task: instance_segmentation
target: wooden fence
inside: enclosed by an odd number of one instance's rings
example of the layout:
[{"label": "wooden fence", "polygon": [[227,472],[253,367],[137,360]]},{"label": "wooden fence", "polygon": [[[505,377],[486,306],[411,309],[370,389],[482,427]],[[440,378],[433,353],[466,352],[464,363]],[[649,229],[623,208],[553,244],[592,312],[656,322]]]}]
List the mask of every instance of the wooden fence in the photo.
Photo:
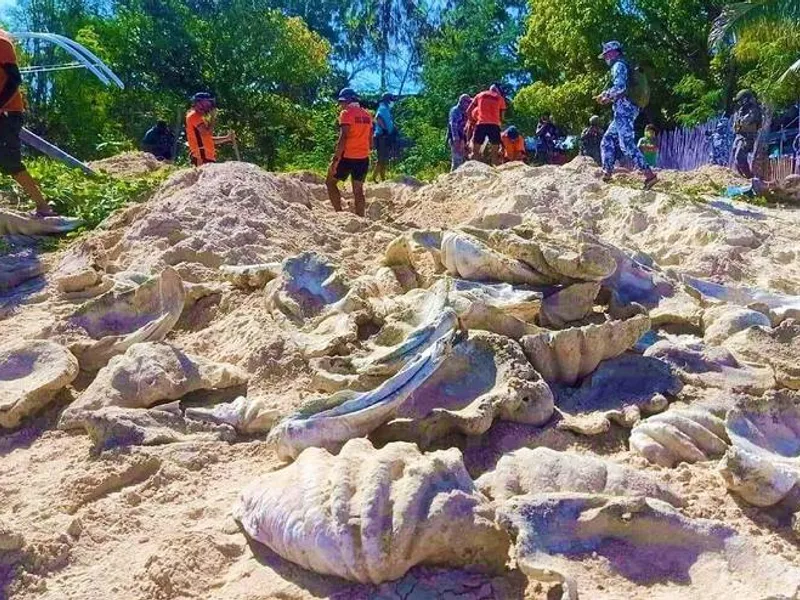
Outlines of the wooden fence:
[{"label": "wooden fence", "polygon": [[659,156],[658,167],[686,171],[695,169],[711,163],[711,136],[716,125],[717,120],[713,120],[693,128],[680,128],[670,131],[662,132],[659,136]]},{"label": "wooden fence", "polygon": [[788,176],[798,172],[796,161],[794,156],[783,156],[778,158],[771,158],[769,161],[769,168],[767,180],[781,182],[787,178]]}]

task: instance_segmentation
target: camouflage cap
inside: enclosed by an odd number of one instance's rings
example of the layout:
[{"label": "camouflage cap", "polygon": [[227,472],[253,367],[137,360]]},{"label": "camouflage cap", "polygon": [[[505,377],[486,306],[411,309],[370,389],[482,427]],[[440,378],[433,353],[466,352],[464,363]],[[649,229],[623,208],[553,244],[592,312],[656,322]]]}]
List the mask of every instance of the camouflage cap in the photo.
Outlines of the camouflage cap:
[{"label": "camouflage cap", "polygon": [[622,52],[623,48],[622,44],[619,41],[614,40],[602,43],[602,51],[598,58],[604,58],[606,54],[613,51]]}]

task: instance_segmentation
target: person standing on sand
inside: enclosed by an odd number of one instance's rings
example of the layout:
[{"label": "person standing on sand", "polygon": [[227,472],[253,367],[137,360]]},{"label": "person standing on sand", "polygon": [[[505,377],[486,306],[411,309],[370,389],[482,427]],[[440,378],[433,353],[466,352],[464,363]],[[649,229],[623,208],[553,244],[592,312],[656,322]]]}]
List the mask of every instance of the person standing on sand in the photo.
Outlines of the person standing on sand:
[{"label": "person standing on sand", "polygon": [[339,92],[338,101],[341,111],[338,120],[340,131],[335,151],[328,170],[326,181],[328,195],[334,210],[338,212],[342,210],[341,199],[338,183],[351,177],[355,204],[355,214],[365,217],[365,205],[364,182],[369,172],[369,158],[373,133],[373,121],[371,115],[361,107],[357,93],[352,88],[344,88]]},{"label": "person standing on sand", "polygon": [[644,190],[650,190],[657,181],[657,177],[648,164],[636,143],[634,125],[641,109],[629,96],[634,89],[630,67],[624,59],[622,45],[617,41],[611,41],[603,44],[603,52],[599,55],[611,68],[611,86],[595,98],[599,104],[613,104],[613,119],[602,139],[601,149],[603,168],[603,181],[610,182],[613,176],[616,160],[617,143],[623,154],[635,164],[645,175]]},{"label": "person standing on sand", "polygon": [[192,164],[197,167],[210,163],[216,163],[216,144],[234,143],[235,137],[232,132],[224,136],[214,136],[214,128],[217,110],[215,97],[207,92],[196,93],[192,98],[192,109],[186,114],[186,133],[189,146]]},{"label": "person standing on sand", "polygon": [[651,123],[645,127],[644,136],[639,140],[637,145],[644,156],[647,163],[651,168],[655,168],[657,166],[659,153],[659,148],[657,140],[657,130]]},{"label": "person standing on sand", "polygon": [[395,99],[394,95],[388,94],[383,94],[376,111],[374,127],[374,144],[376,149],[377,157],[372,176],[373,183],[386,180],[386,171],[394,149],[396,136],[396,130],[393,117],[391,111],[391,106]]},{"label": "person standing on sand", "polygon": [[476,95],[466,112],[473,117],[476,123],[472,137],[472,160],[481,159],[483,145],[488,140],[490,151],[490,164],[495,166],[499,165],[499,151],[501,143],[501,126],[507,105],[499,84],[493,84],[489,89]]},{"label": "person standing on sand", "polygon": [[754,175],[751,167],[749,158],[754,149],[757,136],[763,122],[763,116],[761,108],[755,95],[751,90],[746,89],[739,92],[735,99],[737,110],[734,116],[734,131],[736,135],[734,147],[735,166],[740,175],[748,179],[752,179]]},{"label": "person standing on sand", "polygon": [[37,183],[29,173],[22,161],[20,133],[23,127],[25,106],[21,91],[22,77],[19,69],[13,41],[6,31],[0,29],[0,172],[13,178],[35,204],[36,208],[32,215],[39,218],[58,216],[45,199]]},{"label": "person standing on sand", "polygon": [[540,158],[543,164],[550,164],[553,158],[557,137],[557,132],[554,124],[553,124],[551,115],[547,114],[541,116],[537,125],[536,134],[539,141],[539,150]]},{"label": "person standing on sand", "polygon": [[448,124],[447,141],[451,151],[451,171],[455,170],[465,162],[467,155],[467,147],[469,138],[467,129],[468,121],[467,110],[473,99],[467,94],[462,94],[459,98],[458,103],[452,107],[449,113]]},{"label": "person standing on sand", "polygon": [[589,121],[589,126],[582,131],[580,142],[580,155],[591,157],[598,165],[602,165],[601,150],[601,141],[604,133],[600,126],[601,121],[599,116],[593,115]]}]

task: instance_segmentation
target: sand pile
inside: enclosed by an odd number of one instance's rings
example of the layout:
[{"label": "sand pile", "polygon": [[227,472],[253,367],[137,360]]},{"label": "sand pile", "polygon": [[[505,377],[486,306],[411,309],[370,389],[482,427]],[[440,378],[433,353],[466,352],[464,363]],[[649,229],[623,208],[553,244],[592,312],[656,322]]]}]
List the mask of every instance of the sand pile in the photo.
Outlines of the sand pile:
[{"label": "sand pile", "polygon": [[[495,169],[474,162],[425,186],[413,181],[368,186],[367,219],[330,209],[321,179],[308,173],[277,175],[240,162],[175,172],[148,201],[122,210],[64,250],[43,258],[32,277],[3,296],[0,324],[4,390],[37,384],[35,350],[44,343],[78,362],[81,372],[40,397],[13,428],[0,429],[0,599],[94,599],[435,598],[542,600],[574,593],[599,600],[738,596],[750,598],[790,597],[800,591],[798,394],[787,386],[800,312],[800,218],[793,212],[696,197],[732,179],[721,170],[662,175],[663,185],[651,192],[601,183],[597,169],[580,158],[563,168],[510,165]],[[104,162],[126,174],[151,162],[131,153]],[[305,450],[285,472],[277,449],[299,441]],[[235,381],[221,385],[206,372],[236,371]],[[758,432],[779,431],[782,456]],[[69,405],[86,408],[78,419],[61,419]],[[472,559],[493,569],[481,572],[460,568]],[[765,509],[745,499],[781,498]],[[463,531],[480,531],[469,543],[458,544]],[[388,580],[382,555],[394,566]]]},{"label": "sand pile", "polygon": [[[703,203],[683,194],[661,191],[661,186],[648,193],[632,189],[601,184],[598,170],[580,157],[563,168],[547,166],[534,168],[515,163],[495,170],[474,162],[420,190],[396,219],[422,227],[451,227],[456,224],[476,224],[482,227],[515,226],[523,222],[535,224],[545,231],[585,231],[617,246],[640,253],[642,259],[695,276],[726,283],[737,282],[791,294],[800,294],[800,264],[797,253],[798,218],[795,214],[716,199]],[[668,182],[688,182],[710,178],[719,181],[732,177],[714,166],[689,174],[663,172],[660,176]]]},{"label": "sand pile", "polygon": [[166,167],[166,163],[160,161],[150,153],[138,151],[131,151],[108,158],[88,163],[92,168],[112,176],[121,178],[141,176],[149,174]]},{"label": "sand pile", "polygon": [[361,269],[368,260],[377,258],[384,245],[397,232],[378,223],[372,224],[357,219],[347,213],[335,214],[319,197],[320,185],[309,184],[293,177],[270,174],[254,166],[243,163],[216,164],[200,170],[184,170],[170,177],[148,203],[132,207],[110,218],[102,227],[103,231],[89,237],[74,251],[81,254],[89,245],[107,255],[111,271],[131,270],[145,272],[174,265],[186,280],[194,282],[207,278],[215,278],[220,265],[247,265],[280,261],[289,256],[312,249],[342,260],[346,268]]}]

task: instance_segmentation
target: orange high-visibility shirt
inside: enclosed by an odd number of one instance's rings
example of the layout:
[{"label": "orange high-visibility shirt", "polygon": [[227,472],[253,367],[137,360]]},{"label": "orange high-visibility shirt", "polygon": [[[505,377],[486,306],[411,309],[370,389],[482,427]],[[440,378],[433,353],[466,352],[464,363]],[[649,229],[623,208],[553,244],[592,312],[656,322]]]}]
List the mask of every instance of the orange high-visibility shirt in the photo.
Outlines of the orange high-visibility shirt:
[{"label": "orange high-visibility shirt", "polygon": [[340,113],[339,124],[348,126],[348,131],[345,143],[343,158],[356,159],[363,159],[369,157],[371,146],[371,140],[373,132],[373,123],[371,115],[357,103],[351,103]]},{"label": "orange high-visibility shirt", "polygon": [[520,161],[524,159],[525,155],[525,146],[523,136],[518,136],[516,140],[513,140],[504,132],[501,137],[505,157],[509,161]]},{"label": "orange high-visibility shirt", "polygon": [[[5,32],[0,31],[0,65],[11,64],[17,64],[17,59],[13,41]],[[0,107],[0,110],[11,112],[24,112],[24,102],[20,88],[15,93],[4,106]],[[7,79],[6,72],[0,69],[0,90],[5,86]]]},{"label": "orange high-visibility shirt", "polygon": [[208,162],[212,162],[216,160],[216,151],[213,137],[213,133],[205,120],[203,115],[195,110],[190,110],[186,116],[186,134],[191,154],[194,158],[203,163]]},{"label": "orange high-visibility shirt", "polygon": [[487,90],[478,94],[474,100],[476,106],[473,110],[474,116],[478,125],[484,124],[497,125],[501,125],[501,112],[507,108],[505,100],[501,94]]}]

